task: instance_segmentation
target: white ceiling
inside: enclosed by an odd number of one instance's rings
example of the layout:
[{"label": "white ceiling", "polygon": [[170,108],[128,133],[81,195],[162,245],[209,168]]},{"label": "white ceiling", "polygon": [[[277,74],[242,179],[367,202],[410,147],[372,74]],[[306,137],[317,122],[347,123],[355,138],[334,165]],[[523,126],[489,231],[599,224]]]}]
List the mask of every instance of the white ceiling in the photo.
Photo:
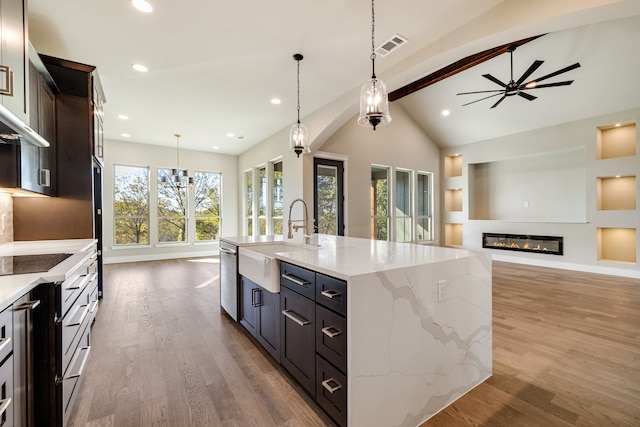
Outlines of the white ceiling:
[{"label": "white ceiling", "polygon": [[[37,52],[97,66],[106,95],[105,116],[105,138],[168,146],[175,146],[174,133],[182,134],[181,147],[236,155],[296,122],[296,64],[291,55],[301,52],[305,57],[301,64],[301,122],[316,120],[314,116],[321,108],[337,117],[345,113],[344,103],[335,103],[344,94],[355,94],[347,109],[350,114],[357,109],[359,87],[371,74],[371,5],[369,1],[327,0],[320,2],[293,0],[238,0],[231,2],[204,0],[150,0],[155,10],[149,15],[135,10],[127,0],[29,0],[29,34]],[[538,100],[508,99],[491,111],[489,101],[460,107],[467,99],[454,93],[495,87],[480,75],[487,73],[508,81],[508,55],[503,55],[398,101],[441,146],[461,144],[582,117],[597,115],[596,105],[612,111],[637,107],[638,81],[638,35],[638,19],[624,23],[602,23],[609,28],[577,28],[542,37],[516,50],[514,58],[514,75],[519,75],[535,59],[546,60],[535,77],[579,61],[583,66],[565,75],[576,79],[572,86],[537,90]],[[640,16],[640,0],[564,0],[560,6],[555,0],[461,0],[435,1],[413,0],[379,0],[376,4],[376,45],[398,33],[410,41],[397,51],[376,61],[376,73],[393,90],[470,54],[528,36],[626,16]],[[143,74],[131,70],[132,63],[143,63],[151,71]],[[441,109],[450,108],[452,115],[442,121]],[[283,100],[277,107],[270,103],[272,96]],[[228,133],[247,137],[243,140],[227,137]],[[128,120],[117,119],[120,113],[129,116]]]}]

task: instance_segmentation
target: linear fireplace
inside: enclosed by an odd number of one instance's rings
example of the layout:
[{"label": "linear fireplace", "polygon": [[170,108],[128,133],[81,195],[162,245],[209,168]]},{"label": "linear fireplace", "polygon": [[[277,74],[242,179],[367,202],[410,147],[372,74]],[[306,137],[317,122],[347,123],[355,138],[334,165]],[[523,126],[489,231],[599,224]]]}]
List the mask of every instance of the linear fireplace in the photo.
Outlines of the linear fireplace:
[{"label": "linear fireplace", "polygon": [[545,236],[529,235],[511,234],[489,233],[483,233],[482,247],[485,248],[506,250],[524,252],[542,253],[556,255],[563,255],[563,237],[555,236]]}]

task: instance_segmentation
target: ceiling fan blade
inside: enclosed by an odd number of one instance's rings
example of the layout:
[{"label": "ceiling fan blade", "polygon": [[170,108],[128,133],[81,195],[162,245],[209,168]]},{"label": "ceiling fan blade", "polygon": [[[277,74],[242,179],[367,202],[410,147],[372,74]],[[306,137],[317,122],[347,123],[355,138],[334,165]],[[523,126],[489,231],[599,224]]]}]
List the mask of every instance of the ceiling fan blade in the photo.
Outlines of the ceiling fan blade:
[{"label": "ceiling fan blade", "polygon": [[497,84],[503,87],[506,87],[507,85],[499,80],[493,76],[489,74],[485,74],[482,76]]},{"label": "ceiling fan blade", "polygon": [[580,63],[576,63],[569,66],[546,75],[535,79],[523,84],[523,86],[526,86],[530,84],[535,82],[539,82],[558,75],[572,70],[580,67]]},{"label": "ceiling fan blade", "polygon": [[494,108],[500,104],[506,97],[508,95],[504,94],[492,107],[489,108]]},{"label": "ceiling fan blade", "polygon": [[535,60],[532,64],[518,80],[515,85],[518,86],[542,65],[544,61],[540,60]]},{"label": "ceiling fan blade", "polygon": [[[498,95],[500,95],[500,93],[495,93],[497,94],[489,95],[489,96],[478,99],[464,104],[461,106],[466,106],[477,102],[482,101],[486,99],[494,97]],[[505,91],[499,91],[502,93]]]},{"label": "ceiling fan blade", "polygon": [[553,82],[555,83],[542,84],[530,87],[526,87],[526,86],[521,87],[521,90],[525,90],[542,88],[551,87],[564,86],[572,84],[574,80],[569,80],[571,81]]},{"label": "ceiling fan blade", "polygon": [[524,98],[530,101],[537,99],[537,97],[529,94],[525,92],[519,92],[518,94],[519,96]]},{"label": "ceiling fan blade", "polygon": [[489,93],[495,93],[500,92],[500,93],[504,92],[504,89],[498,89],[494,90],[477,91],[469,92],[465,92],[455,94],[457,95],[466,95],[470,94]]}]

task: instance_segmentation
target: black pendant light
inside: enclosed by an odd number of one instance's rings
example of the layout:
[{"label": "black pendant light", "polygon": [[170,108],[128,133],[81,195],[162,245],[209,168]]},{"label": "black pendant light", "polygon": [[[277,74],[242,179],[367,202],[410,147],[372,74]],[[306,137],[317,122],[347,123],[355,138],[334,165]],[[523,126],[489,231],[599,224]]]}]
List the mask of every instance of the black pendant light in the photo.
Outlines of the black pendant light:
[{"label": "black pendant light", "polygon": [[382,81],[377,79],[375,73],[375,13],[374,0],[371,3],[372,12],[371,16],[372,28],[372,34],[371,38],[372,46],[371,54],[372,68],[372,76],[370,80],[362,86],[360,98],[360,111],[357,123],[362,126],[373,127],[374,132],[377,126],[386,124],[391,121],[388,104],[388,95],[386,86]]},{"label": "black pendant light", "polygon": [[302,153],[307,154],[311,152],[308,144],[308,135],[306,127],[300,122],[300,62],[303,58],[302,54],[297,53],[293,55],[293,59],[297,62],[297,122],[291,127],[290,134],[290,138],[289,151],[295,152],[298,158]]}]

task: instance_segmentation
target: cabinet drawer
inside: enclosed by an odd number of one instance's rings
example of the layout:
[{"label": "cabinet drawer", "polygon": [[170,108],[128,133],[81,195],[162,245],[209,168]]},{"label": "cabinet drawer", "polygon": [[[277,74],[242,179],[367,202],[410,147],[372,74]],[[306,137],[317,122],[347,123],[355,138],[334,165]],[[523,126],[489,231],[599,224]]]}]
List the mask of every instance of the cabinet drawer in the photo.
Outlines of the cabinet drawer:
[{"label": "cabinet drawer", "polygon": [[290,289],[313,300],[315,299],[315,284],[316,272],[284,262],[280,262],[280,271],[281,277],[280,281],[281,285]]},{"label": "cabinet drawer", "polygon": [[13,394],[14,390],[13,359],[13,354],[0,366],[0,425],[5,426],[14,426],[14,398]]},{"label": "cabinet drawer", "polygon": [[346,426],[347,422],[347,385],[346,376],[339,371],[319,355],[316,358],[316,401],[335,422],[340,426]]},{"label": "cabinet drawer", "polygon": [[65,374],[82,338],[83,333],[92,319],[90,311],[91,307],[88,301],[89,289],[85,288],[84,292],[80,295],[74,305],[60,322],[62,349],[62,368],[61,372]]},{"label": "cabinet drawer", "polygon": [[317,272],[316,277],[316,293],[315,300],[320,304],[346,317],[347,287],[346,282]]},{"label": "cabinet drawer", "polygon": [[6,309],[0,313],[0,363],[12,352],[13,346],[13,325],[12,306]]},{"label": "cabinet drawer", "polygon": [[280,294],[281,323],[280,327],[281,335],[280,345],[281,353],[281,364],[302,386],[309,394],[313,395],[315,391],[314,383],[315,379],[315,309],[316,305],[314,301],[283,287]]},{"label": "cabinet drawer", "polygon": [[316,351],[343,372],[346,372],[346,354],[347,338],[346,319],[343,317],[319,305],[316,305]]},{"label": "cabinet drawer", "polygon": [[62,388],[62,409],[63,425],[66,425],[70,414],[74,404],[77,399],[78,394],[83,377],[84,370],[87,364],[90,350],[89,335],[89,328],[86,328],[81,335],[81,338],[74,352],[67,371],[58,386]]}]

